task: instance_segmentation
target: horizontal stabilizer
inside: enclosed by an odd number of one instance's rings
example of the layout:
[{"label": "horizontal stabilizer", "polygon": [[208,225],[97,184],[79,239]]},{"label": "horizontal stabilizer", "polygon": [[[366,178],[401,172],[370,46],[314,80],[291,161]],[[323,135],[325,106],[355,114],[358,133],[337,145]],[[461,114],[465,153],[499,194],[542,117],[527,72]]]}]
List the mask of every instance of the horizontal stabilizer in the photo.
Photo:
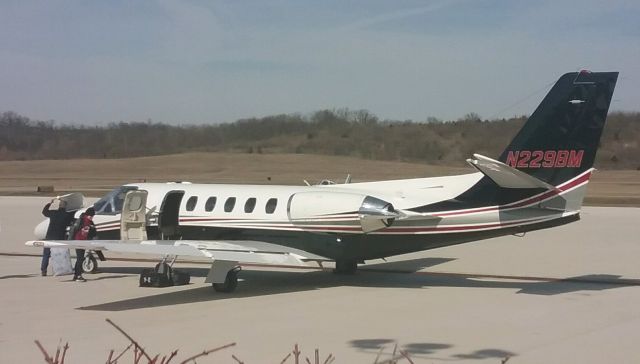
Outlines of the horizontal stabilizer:
[{"label": "horizontal stabilizer", "polygon": [[478,154],[474,154],[474,159],[467,159],[467,162],[491,179],[499,186],[505,188],[534,188],[555,189],[555,187],[541,180],[498,161]]}]

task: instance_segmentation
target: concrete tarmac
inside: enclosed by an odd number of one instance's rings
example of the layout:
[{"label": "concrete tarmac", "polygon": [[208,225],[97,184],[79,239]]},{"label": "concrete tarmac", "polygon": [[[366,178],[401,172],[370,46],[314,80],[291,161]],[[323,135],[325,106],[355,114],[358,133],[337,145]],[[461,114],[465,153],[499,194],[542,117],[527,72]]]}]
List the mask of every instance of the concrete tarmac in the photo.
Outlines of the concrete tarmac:
[{"label": "concrete tarmac", "polygon": [[[232,354],[246,363],[281,362],[297,343],[305,355],[314,363],[314,349],[320,348],[321,363],[329,352],[336,357],[335,363],[373,363],[380,352],[388,359],[396,343],[417,363],[499,363],[509,356],[508,363],[634,363],[640,361],[640,353],[636,346],[640,336],[640,209],[586,207],[579,222],[552,229],[530,233],[523,237],[505,237],[369,262],[354,276],[338,276],[322,270],[271,269],[254,267],[244,268],[237,291],[232,294],[214,293],[209,285],[203,283],[208,267],[202,264],[180,264],[192,273],[191,285],[165,288],[138,288],[138,273],[142,268],[152,266],[152,262],[109,261],[102,264],[100,274],[86,275],[87,283],[72,282],[70,277],[40,277],[37,249],[25,247],[23,242],[32,238],[33,226],[40,221],[43,198],[0,197],[0,363],[45,363],[42,355],[34,343],[36,338],[53,354],[60,340],[71,345],[65,363],[105,362],[111,349],[118,351],[129,345],[127,339],[105,322],[106,317],[114,321],[154,354],[167,354],[179,348],[178,362],[203,350],[234,342],[238,345],[198,360],[199,363],[235,363]],[[128,352],[120,363],[134,362]]]}]

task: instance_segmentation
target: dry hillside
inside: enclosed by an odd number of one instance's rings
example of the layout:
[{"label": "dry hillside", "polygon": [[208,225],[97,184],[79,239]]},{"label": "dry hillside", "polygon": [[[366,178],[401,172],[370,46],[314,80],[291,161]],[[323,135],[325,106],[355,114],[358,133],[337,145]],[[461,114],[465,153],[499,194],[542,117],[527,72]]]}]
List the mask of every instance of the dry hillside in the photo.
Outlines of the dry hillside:
[{"label": "dry hillside", "polygon": [[[227,153],[187,153],[174,155],[120,159],[85,159],[63,160],[11,161],[0,162],[0,194],[35,194],[38,186],[53,186],[55,191],[43,195],[53,195],[66,191],[82,191],[92,196],[99,196],[116,186],[129,182],[150,181],[186,181],[212,183],[303,184],[304,179],[314,183],[326,178],[342,182],[347,174],[351,174],[354,182],[376,180],[449,175],[475,172],[471,167],[449,167],[412,163],[364,160],[359,158],[297,154],[249,154]],[[602,205],[640,206],[640,171],[605,171],[596,173],[588,189],[587,203]]]},{"label": "dry hillside", "polygon": [[[59,125],[53,122],[34,121],[11,112],[0,113],[0,160],[67,159],[83,158],[101,159],[124,158],[203,151],[257,154],[316,154],[334,156],[347,156],[373,160],[404,161],[464,167],[464,161],[474,153],[497,157],[523,124],[525,117],[502,120],[483,121],[476,114],[469,114],[461,120],[444,122],[431,118],[426,122],[381,120],[366,111],[322,110],[307,116],[292,114],[242,120],[227,124],[176,126],[154,123],[119,122],[99,127]],[[612,113],[608,117],[596,163],[597,167],[603,169],[640,169],[640,113]]]}]

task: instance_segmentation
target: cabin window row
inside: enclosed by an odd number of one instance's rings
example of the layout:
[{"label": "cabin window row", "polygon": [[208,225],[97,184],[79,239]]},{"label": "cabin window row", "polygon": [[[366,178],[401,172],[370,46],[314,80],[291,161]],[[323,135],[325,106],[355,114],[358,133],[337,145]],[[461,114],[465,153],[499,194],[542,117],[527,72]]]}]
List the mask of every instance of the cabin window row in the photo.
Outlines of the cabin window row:
[{"label": "cabin window row", "polygon": [[[258,200],[254,197],[246,199],[244,206],[244,213],[252,213],[256,206]],[[268,215],[274,213],[278,202],[277,198],[270,198],[265,205],[265,211]],[[228,197],[224,203],[224,212],[232,212],[236,205],[236,197]],[[217,197],[213,196],[207,199],[204,207],[205,211],[209,212],[213,211],[217,203]],[[197,204],[198,198],[197,196],[191,196],[186,203],[186,211],[194,211]]]}]

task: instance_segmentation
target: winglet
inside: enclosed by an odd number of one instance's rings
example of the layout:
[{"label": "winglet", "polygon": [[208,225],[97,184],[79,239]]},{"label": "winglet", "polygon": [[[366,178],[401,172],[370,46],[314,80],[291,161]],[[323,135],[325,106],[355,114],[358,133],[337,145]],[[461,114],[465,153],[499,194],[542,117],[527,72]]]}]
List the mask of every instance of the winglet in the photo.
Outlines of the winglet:
[{"label": "winglet", "polygon": [[509,166],[506,164],[479,154],[475,154],[472,156],[476,159],[467,159],[467,162],[491,179],[498,185],[505,188],[542,188],[551,190],[555,189],[555,187],[541,180],[521,171]]}]

